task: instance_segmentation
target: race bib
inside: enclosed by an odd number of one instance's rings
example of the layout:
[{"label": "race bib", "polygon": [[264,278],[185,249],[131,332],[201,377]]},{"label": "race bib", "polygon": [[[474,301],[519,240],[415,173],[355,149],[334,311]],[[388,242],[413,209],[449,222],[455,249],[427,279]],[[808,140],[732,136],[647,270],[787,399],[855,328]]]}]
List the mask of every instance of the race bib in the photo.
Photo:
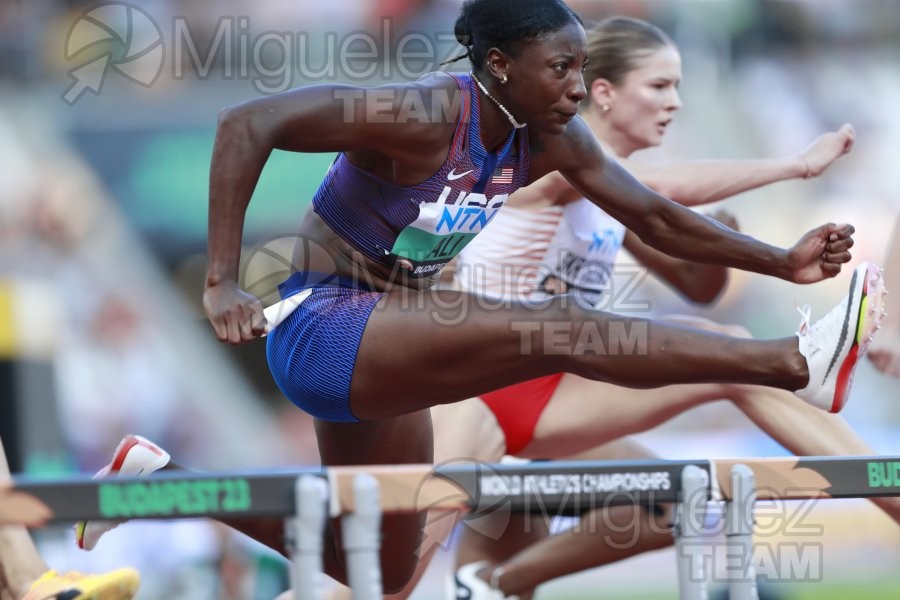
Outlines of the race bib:
[{"label": "race bib", "polygon": [[416,277],[428,276],[438,271],[455,257],[467,244],[491,222],[504,203],[507,195],[499,195],[487,200],[482,194],[469,194],[461,203],[450,205],[441,202],[420,204],[418,217],[400,232],[390,252],[396,263]]}]

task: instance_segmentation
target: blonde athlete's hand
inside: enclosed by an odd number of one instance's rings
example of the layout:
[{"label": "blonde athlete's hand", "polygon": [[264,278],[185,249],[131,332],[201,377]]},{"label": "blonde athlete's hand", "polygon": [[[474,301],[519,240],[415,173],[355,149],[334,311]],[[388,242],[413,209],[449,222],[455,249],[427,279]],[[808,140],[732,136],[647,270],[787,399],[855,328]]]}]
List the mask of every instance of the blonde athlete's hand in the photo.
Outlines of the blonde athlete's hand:
[{"label": "blonde athlete's hand", "polygon": [[236,282],[227,280],[211,285],[206,286],[203,296],[203,304],[206,315],[215,331],[216,336],[220,341],[235,345],[255,339],[265,333],[266,323],[261,302],[254,296],[240,289]]},{"label": "blonde athlete's hand", "polygon": [[816,177],[825,171],[834,161],[852,150],[855,140],[855,130],[850,124],[846,123],[836,131],[826,133],[818,137],[800,156],[806,170],[806,177]]}]

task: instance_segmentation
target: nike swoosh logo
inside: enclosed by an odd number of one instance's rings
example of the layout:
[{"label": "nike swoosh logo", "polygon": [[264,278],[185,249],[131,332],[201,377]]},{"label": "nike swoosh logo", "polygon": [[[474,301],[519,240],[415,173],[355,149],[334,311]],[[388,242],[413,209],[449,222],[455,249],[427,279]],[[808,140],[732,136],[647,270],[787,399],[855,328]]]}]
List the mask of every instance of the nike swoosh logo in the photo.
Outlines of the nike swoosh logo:
[{"label": "nike swoosh logo", "polygon": [[454,170],[453,168],[449,174],[448,172],[447,179],[451,181],[456,180],[465,176],[472,172],[472,170],[469,170],[459,174],[454,173],[455,169]]}]

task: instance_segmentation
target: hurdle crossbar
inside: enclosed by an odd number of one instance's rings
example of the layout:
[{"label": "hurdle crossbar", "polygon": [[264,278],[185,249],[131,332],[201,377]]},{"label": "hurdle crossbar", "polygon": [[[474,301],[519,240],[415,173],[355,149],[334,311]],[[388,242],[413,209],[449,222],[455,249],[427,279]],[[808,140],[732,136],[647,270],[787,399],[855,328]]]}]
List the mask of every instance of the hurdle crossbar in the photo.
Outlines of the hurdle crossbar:
[{"label": "hurdle crossbar", "polygon": [[758,498],[863,498],[900,495],[900,457],[829,457],[679,461],[555,462],[520,465],[491,465],[473,462],[425,465],[342,467],[274,472],[236,472],[207,474],[167,471],[145,478],[94,479],[74,477],[44,482],[17,476],[12,485],[0,486],[0,523],[40,526],[52,522],[69,522],[80,519],[197,518],[289,517],[296,514],[295,487],[298,477],[308,475],[325,478],[329,489],[329,512],[332,517],[354,510],[352,485],[356,475],[367,473],[378,481],[382,511],[389,513],[433,509],[478,511],[507,501],[512,511],[556,510],[558,514],[576,514],[595,507],[640,503],[678,502],[683,468],[692,464],[709,474],[709,495],[727,500],[732,498],[731,468],[737,464],[748,465],[754,477]]}]

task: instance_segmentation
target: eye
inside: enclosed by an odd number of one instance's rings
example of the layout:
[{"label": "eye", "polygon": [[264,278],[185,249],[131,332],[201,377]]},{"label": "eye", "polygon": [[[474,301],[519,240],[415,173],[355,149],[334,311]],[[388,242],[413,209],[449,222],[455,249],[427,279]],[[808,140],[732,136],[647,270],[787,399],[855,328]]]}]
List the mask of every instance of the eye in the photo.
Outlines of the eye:
[{"label": "eye", "polygon": [[557,63],[552,66],[553,69],[559,72],[564,72],[568,70],[570,65],[566,62],[560,62],[562,63]]}]

